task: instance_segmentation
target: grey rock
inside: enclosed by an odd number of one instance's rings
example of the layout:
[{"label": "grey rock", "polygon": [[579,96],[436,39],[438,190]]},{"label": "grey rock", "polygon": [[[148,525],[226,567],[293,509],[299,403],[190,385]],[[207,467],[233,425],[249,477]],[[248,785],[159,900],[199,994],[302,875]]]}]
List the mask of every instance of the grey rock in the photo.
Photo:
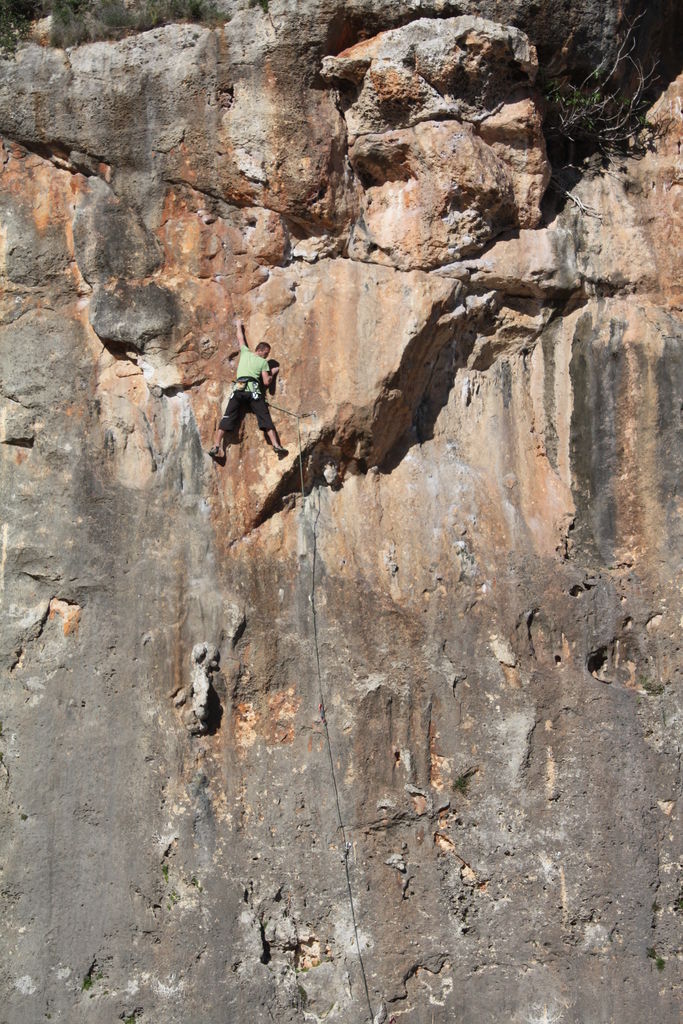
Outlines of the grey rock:
[{"label": "grey rock", "polygon": [[86,280],[92,284],[106,282],[116,278],[128,279],[143,278],[150,274],[159,266],[161,257],[158,244],[153,236],[140,221],[136,213],[116,198],[108,187],[100,179],[94,178],[89,181],[89,187],[76,212],[73,229],[75,252],[80,271]]},{"label": "grey rock", "polygon": [[575,248],[571,233],[563,228],[535,231],[520,231],[517,238],[496,243],[484,256],[472,261],[465,261],[464,266],[469,272],[472,284],[500,290],[507,294],[514,293],[536,297],[562,295],[568,295],[578,291],[581,286],[581,276],[577,268]]},{"label": "grey rock", "polygon": [[38,226],[33,218],[25,215],[23,211],[4,197],[0,205],[0,220],[6,233],[4,274],[11,283],[36,286],[63,273],[69,262],[70,257],[63,225],[51,222]]},{"label": "grey rock", "polygon": [[177,321],[176,301],[170,290],[153,282],[148,284],[130,284],[120,280],[112,290],[98,285],[94,291],[90,307],[90,323],[103,342],[112,342],[130,347],[142,352],[150,340],[168,335]]},{"label": "grey rock", "polygon": [[40,411],[43,425],[48,417],[61,420],[65,403],[63,398],[56,398],[55,388],[59,388],[62,395],[77,394],[85,388],[88,370],[83,328],[80,323],[65,321],[64,317],[51,310],[35,309],[25,314],[18,322],[0,327],[0,394],[28,410]]},{"label": "grey rock", "polygon": [[[525,33],[481,18],[467,16],[441,20],[437,24],[431,19],[424,18],[377,36],[374,46],[366,43],[348,56],[326,57],[322,63],[322,75],[328,82],[349,81],[360,90],[357,98],[344,113],[353,137],[394,128],[399,120],[403,127],[411,127],[421,122],[447,118],[469,120],[507,100],[513,83],[533,82],[536,71],[536,56]],[[496,61],[481,62],[477,55],[483,47],[496,52]]]},{"label": "grey rock", "polygon": [[323,475],[325,480],[329,486],[333,486],[339,481],[339,474],[338,467],[333,463],[327,463],[323,470]]},{"label": "grey rock", "polygon": [[232,647],[237,643],[245,628],[246,624],[246,612],[236,604],[231,602],[227,602],[224,611],[224,628]]},{"label": "grey rock", "polygon": [[219,653],[216,646],[206,643],[194,644],[191,657],[192,663],[192,676],[190,690],[192,700],[191,707],[185,717],[186,724],[193,735],[200,735],[209,729],[211,713],[210,700],[212,688],[212,674],[217,670],[219,661]]},{"label": "grey rock", "polygon": [[0,443],[25,447],[32,446],[35,436],[34,417],[33,413],[16,402],[10,400],[0,401]]}]

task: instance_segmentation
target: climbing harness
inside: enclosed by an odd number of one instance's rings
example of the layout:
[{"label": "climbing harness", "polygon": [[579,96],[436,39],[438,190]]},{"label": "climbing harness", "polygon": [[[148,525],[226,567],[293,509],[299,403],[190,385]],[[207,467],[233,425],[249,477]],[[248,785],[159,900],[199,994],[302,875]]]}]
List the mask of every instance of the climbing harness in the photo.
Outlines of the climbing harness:
[{"label": "climbing harness", "polygon": [[257,400],[262,396],[262,392],[259,383],[255,378],[241,377],[234,381],[230,396],[231,398],[240,393],[249,393],[253,399]]}]

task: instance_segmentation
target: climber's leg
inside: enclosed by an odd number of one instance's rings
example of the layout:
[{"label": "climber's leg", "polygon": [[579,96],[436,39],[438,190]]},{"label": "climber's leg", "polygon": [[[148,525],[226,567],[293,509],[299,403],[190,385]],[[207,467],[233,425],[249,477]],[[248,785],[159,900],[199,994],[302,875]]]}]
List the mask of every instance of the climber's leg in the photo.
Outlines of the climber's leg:
[{"label": "climber's leg", "polygon": [[288,450],[283,447],[276,429],[274,428],[266,432],[266,434],[276,454],[282,457],[288,455]]},{"label": "climber's leg", "polygon": [[267,404],[264,397],[252,400],[250,407],[257,417],[259,427],[265,434],[276,453],[281,456],[288,454],[286,449],[282,446],[280,438],[274,424]]},{"label": "climber's leg", "polygon": [[216,457],[225,455],[225,449],[226,435],[235,429],[239,424],[243,416],[246,406],[242,394],[232,395],[226,407],[225,412],[218,425],[213,446],[208,453],[213,457]]}]

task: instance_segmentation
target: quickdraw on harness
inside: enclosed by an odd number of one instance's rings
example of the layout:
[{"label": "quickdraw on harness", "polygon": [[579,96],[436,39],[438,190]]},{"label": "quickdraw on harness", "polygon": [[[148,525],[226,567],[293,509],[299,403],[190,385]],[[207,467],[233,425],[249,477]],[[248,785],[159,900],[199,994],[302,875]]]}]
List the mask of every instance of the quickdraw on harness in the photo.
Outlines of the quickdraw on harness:
[{"label": "quickdraw on harness", "polygon": [[253,399],[257,400],[263,396],[259,381],[251,377],[239,377],[233,384],[230,397],[232,398],[237,394],[250,394]]}]

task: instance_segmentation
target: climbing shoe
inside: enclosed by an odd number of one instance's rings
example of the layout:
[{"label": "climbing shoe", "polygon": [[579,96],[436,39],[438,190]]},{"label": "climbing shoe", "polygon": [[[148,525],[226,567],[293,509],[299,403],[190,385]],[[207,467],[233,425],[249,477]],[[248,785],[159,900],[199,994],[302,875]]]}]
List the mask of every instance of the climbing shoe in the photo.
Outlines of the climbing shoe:
[{"label": "climbing shoe", "polygon": [[279,459],[285,458],[289,453],[287,449],[281,446],[273,445],[273,451],[277,454]]},{"label": "climbing shoe", "polygon": [[208,453],[212,458],[217,458],[221,457],[221,451],[219,445],[214,444],[211,448]]}]

